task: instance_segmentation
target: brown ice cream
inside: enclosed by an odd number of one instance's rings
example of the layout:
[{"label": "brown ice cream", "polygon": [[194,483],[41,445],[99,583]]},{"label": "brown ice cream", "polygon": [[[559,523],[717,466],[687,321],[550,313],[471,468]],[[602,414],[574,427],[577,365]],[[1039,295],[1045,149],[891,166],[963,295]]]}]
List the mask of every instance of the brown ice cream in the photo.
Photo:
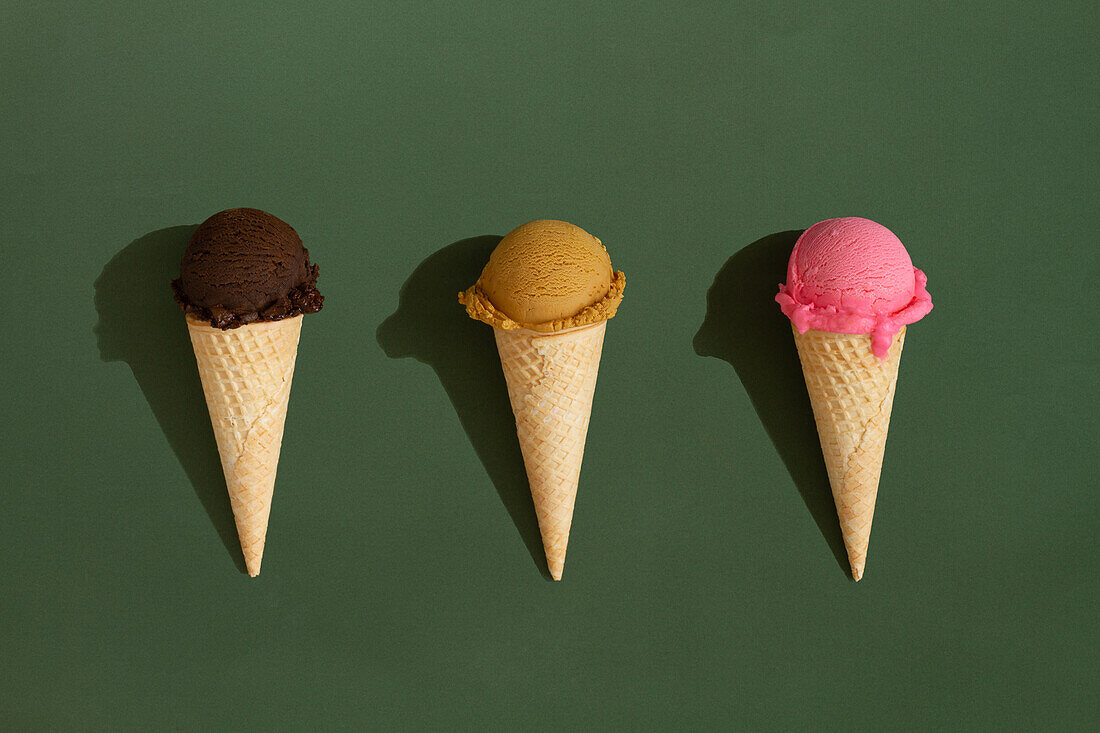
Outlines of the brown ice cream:
[{"label": "brown ice cream", "polygon": [[219,212],[202,223],[190,238],[181,263],[179,279],[172,282],[174,293],[183,310],[209,322],[215,328],[228,329],[259,321],[273,321],[320,310],[324,299],[315,287],[319,267],[310,263],[308,253],[295,230],[277,217],[256,209],[238,208]]},{"label": "brown ice cream", "polygon": [[522,225],[505,236],[494,249],[476,284],[458,296],[472,318],[491,324],[498,351],[551,577],[559,581],[562,577],[607,321],[614,316],[623,296],[626,276],[613,270],[606,250],[599,240],[573,224],[554,220],[538,220]]},{"label": "brown ice cream", "polygon": [[625,281],[624,273],[613,271],[608,254],[600,240],[573,224],[554,220],[536,220],[520,226],[504,237],[496,247],[476,284],[458,297],[471,317],[502,329],[524,328],[542,332],[551,332],[607,320],[613,316],[622,298]]}]

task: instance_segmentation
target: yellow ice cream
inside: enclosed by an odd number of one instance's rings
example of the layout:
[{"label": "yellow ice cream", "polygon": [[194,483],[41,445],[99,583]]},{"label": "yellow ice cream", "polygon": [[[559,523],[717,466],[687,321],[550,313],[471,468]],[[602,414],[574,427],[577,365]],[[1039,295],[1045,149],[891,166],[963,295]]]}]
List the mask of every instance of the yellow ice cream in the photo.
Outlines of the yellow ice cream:
[{"label": "yellow ice cream", "polygon": [[625,275],[612,269],[609,255],[600,240],[573,224],[554,220],[536,220],[522,225],[505,236],[494,250],[477,283],[458,297],[471,317],[502,329],[523,328],[541,332],[551,332],[596,323],[613,317],[622,298],[625,285]]}]

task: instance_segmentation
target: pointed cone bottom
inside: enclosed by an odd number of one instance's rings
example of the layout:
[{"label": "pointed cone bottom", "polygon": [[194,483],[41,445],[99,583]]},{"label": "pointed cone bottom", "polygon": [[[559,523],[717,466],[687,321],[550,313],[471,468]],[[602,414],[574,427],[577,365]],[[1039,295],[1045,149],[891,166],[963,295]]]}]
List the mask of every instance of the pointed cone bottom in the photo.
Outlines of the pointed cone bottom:
[{"label": "pointed cone bottom", "polygon": [[494,329],[531,491],[545,550],[549,572],[555,580],[561,580],[604,337],[606,321],[594,325],[553,333],[539,333],[524,329],[510,330]]},{"label": "pointed cone bottom", "polygon": [[905,333],[904,328],[896,335],[884,362],[873,356],[870,335],[832,333],[812,330],[800,335],[795,329],[794,335],[829,477],[853,577],[857,582],[863,576],[898,371]]},{"label": "pointed cone bottom", "polygon": [[302,321],[302,316],[275,321],[255,323],[223,331],[189,315],[186,319],[216,440],[248,574],[254,578],[260,571],[281,444]]}]

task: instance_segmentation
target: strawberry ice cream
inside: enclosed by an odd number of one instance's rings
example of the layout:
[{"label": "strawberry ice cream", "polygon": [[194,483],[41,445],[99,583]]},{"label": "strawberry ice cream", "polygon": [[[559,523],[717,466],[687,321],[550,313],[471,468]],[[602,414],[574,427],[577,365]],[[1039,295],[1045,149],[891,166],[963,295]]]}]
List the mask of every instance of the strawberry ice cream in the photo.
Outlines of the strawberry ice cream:
[{"label": "strawberry ice cream", "polygon": [[781,285],[776,300],[799,333],[814,330],[848,334],[871,334],[871,350],[878,359],[885,359],[895,334],[906,325],[918,321],[932,309],[925,273],[914,267],[904,245],[889,229],[866,218],[846,217],[826,220],[813,225],[798,238],[789,261],[787,283]]}]

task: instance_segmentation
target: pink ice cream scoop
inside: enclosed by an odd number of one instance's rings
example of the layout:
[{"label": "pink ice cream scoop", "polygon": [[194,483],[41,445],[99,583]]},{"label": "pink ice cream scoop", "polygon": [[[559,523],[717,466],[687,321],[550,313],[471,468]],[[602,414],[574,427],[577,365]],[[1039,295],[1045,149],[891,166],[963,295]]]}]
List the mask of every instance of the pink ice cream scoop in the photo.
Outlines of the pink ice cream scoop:
[{"label": "pink ice cream scoop", "polygon": [[826,220],[813,225],[799,237],[789,258],[787,284],[781,284],[776,300],[801,334],[811,329],[836,333],[870,334],[872,351],[880,360],[886,357],[894,336],[903,326],[918,321],[933,308],[926,286],[927,276],[914,266],[902,242],[886,227],[864,218],[846,217]]}]

